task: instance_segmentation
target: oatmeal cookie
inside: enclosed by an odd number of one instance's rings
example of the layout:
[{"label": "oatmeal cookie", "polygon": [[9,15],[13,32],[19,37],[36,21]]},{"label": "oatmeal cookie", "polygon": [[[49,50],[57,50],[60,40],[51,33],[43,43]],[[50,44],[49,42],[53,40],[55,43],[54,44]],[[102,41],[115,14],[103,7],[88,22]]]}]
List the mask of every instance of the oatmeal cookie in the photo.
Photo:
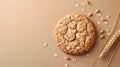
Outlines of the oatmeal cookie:
[{"label": "oatmeal cookie", "polygon": [[80,14],[77,14],[73,15],[67,15],[59,19],[59,20],[55,27],[54,33],[54,37],[56,41],[58,47],[64,52],[68,54],[75,55],[77,55],[82,54],[86,52],[93,46],[95,39],[96,35],[96,31],[95,27],[93,23],[89,18],[84,15]]}]

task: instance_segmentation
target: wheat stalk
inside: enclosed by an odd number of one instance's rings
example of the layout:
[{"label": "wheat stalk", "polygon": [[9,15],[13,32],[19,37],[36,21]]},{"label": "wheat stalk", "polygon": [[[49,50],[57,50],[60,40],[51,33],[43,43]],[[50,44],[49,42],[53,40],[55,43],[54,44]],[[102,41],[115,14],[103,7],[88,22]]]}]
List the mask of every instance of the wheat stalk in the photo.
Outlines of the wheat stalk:
[{"label": "wheat stalk", "polygon": [[112,37],[110,41],[109,39],[109,41],[102,51],[99,56],[100,58],[106,55],[116,40],[120,35],[120,28]]},{"label": "wheat stalk", "polygon": [[114,56],[117,52],[120,47],[120,43],[119,43],[114,50],[108,62],[105,67],[109,67],[110,64],[114,57]]},{"label": "wheat stalk", "polygon": [[[116,40],[120,35],[120,28],[112,37],[112,38],[108,40],[107,44],[103,49],[101,53],[99,54],[99,58],[101,58],[106,55]],[[120,17],[120,12],[118,12],[118,15],[115,22],[117,23],[118,21],[119,15]],[[115,23],[114,27],[116,25]]]},{"label": "wheat stalk", "polygon": [[[103,52],[101,49],[99,53],[99,54],[94,60],[91,66],[92,67],[94,67],[95,64],[99,58],[99,57],[101,53],[101,50]],[[119,16],[120,16],[120,12],[118,12],[118,14],[115,20],[114,28],[112,28],[112,33],[115,28],[116,23],[117,24]],[[111,58],[108,62],[108,63],[106,67],[110,65],[110,61],[111,62],[113,57],[111,57]],[[110,35],[106,41],[107,43],[109,41],[109,37],[110,39],[112,35],[110,33]],[[115,54],[115,50],[114,53],[112,54]],[[104,48],[103,46],[102,48]]]}]

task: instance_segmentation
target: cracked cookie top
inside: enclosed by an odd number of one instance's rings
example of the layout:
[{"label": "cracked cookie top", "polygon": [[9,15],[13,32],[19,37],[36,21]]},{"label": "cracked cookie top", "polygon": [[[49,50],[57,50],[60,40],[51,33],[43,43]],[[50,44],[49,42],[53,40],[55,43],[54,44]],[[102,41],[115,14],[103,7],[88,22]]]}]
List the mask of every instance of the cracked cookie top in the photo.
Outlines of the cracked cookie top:
[{"label": "cracked cookie top", "polygon": [[93,45],[95,40],[96,34],[96,32],[95,27],[93,23],[89,18],[84,15],[80,14],[76,14],[74,15],[67,15],[59,19],[59,20],[55,27],[54,34],[55,39],[58,47],[64,52],[68,54],[75,55],[83,54],[84,53],[88,51]]}]

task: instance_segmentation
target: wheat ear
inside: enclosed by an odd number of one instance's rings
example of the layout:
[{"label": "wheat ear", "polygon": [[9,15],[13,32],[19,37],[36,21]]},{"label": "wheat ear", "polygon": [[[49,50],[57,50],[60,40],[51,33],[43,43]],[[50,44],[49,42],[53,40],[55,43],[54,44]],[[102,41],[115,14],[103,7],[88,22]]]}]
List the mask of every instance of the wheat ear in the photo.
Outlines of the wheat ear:
[{"label": "wheat ear", "polygon": [[120,28],[112,37],[110,41],[109,39],[109,41],[105,47],[104,48],[102,52],[100,53],[99,58],[101,58],[106,55],[106,54],[110,49],[116,40],[120,35]]},{"label": "wheat ear", "polygon": [[[102,50],[100,50],[99,54],[95,59],[94,60],[91,66],[92,67],[94,67],[95,64],[99,58],[99,55],[100,55]],[[120,13],[119,11],[115,21],[114,27],[115,27],[116,24],[118,20]],[[110,40],[108,39],[112,36],[111,33],[107,40],[108,41]],[[112,28],[112,32],[114,29],[114,28]],[[108,66],[110,63],[109,61]],[[104,48],[103,46],[102,48]],[[110,61],[112,61],[111,59]]]}]

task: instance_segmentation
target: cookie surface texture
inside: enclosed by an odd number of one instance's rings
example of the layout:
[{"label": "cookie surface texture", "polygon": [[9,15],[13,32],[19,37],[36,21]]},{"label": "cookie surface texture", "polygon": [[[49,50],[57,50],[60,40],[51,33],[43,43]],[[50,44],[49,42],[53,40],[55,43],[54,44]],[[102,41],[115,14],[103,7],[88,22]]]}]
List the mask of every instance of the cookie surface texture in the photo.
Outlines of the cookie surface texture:
[{"label": "cookie surface texture", "polygon": [[54,36],[56,43],[59,48],[59,49],[68,54],[75,55],[83,54],[88,51],[89,51],[89,50],[94,44],[94,43],[96,36],[96,31],[95,27],[93,23],[89,18],[84,15],[80,14],[76,14],[74,15],[67,15],[59,19],[58,23],[56,24],[54,32]]}]

